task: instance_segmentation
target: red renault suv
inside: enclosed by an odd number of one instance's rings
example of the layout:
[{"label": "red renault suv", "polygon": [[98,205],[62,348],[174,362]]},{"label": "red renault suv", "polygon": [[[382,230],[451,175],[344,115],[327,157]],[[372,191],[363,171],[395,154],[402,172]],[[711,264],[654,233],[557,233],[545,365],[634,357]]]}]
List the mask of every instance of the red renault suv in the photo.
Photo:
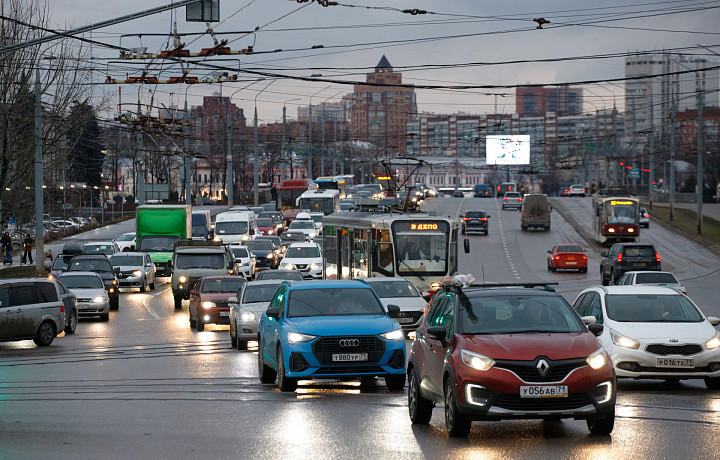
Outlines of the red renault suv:
[{"label": "red renault suv", "polygon": [[407,368],[409,386],[408,395],[409,416],[414,424],[428,424],[435,403],[444,405],[446,428],[449,436],[468,436],[472,420],[535,419],[559,420],[564,418],[585,419],[591,434],[608,434],[613,430],[615,414],[616,378],[610,358],[595,337],[603,331],[600,323],[586,326],[565,300],[546,283],[445,286],[434,295],[432,303],[416,333]]}]

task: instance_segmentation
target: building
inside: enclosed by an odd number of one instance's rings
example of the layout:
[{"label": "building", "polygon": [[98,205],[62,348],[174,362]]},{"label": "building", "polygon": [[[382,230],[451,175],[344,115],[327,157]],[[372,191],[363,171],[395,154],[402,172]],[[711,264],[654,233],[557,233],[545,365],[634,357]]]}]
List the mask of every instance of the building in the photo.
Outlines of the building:
[{"label": "building", "polygon": [[355,85],[353,95],[351,115],[352,127],[352,139],[370,142],[378,146],[388,153],[398,152],[404,154],[406,147],[405,140],[406,124],[416,118],[417,104],[414,88],[402,86],[402,74],[394,72],[392,67],[384,54],[372,73],[366,76],[366,84]]},{"label": "building", "polygon": [[560,116],[580,115],[583,111],[583,95],[582,88],[577,88],[564,85],[556,87],[530,86],[523,86],[516,88],[516,112],[520,117],[537,116],[543,116],[550,111]]},{"label": "building", "polygon": [[348,121],[351,113],[350,108],[352,104],[353,94],[347,94],[338,102],[324,102],[320,104],[309,106],[298,106],[297,111],[297,120],[301,123],[307,123],[310,108],[312,113],[312,122],[319,124],[324,121],[339,122]]}]

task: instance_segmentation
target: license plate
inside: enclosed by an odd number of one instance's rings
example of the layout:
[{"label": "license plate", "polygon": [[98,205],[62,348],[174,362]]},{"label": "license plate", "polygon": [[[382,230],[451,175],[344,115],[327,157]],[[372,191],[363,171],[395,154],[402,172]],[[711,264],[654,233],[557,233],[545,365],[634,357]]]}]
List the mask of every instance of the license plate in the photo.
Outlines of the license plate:
[{"label": "license plate", "polygon": [[401,324],[409,324],[414,323],[414,319],[412,318],[404,317],[402,318],[394,318],[395,320],[396,321]]},{"label": "license plate", "polygon": [[569,265],[575,265],[578,263],[574,261],[566,261],[566,264]]},{"label": "license plate", "polygon": [[644,263],[632,263],[633,267],[644,267],[647,265]]},{"label": "license plate", "polygon": [[480,223],[480,220],[478,219],[471,219],[470,222],[473,223]]},{"label": "license plate", "polygon": [[229,316],[229,311],[221,311],[220,314],[221,317],[225,316]]},{"label": "license plate", "polygon": [[689,359],[667,358],[657,358],[657,362],[656,366],[664,368],[694,368],[694,359]]},{"label": "license plate", "polygon": [[520,386],[520,398],[564,398],[568,396],[568,387],[565,385],[534,385],[530,386]]},{"label": "license plate", "polygon": [[364,361],[368,360],[368,353],[345,353],[343,354],[332,354],[332,362],[343,362]]}]

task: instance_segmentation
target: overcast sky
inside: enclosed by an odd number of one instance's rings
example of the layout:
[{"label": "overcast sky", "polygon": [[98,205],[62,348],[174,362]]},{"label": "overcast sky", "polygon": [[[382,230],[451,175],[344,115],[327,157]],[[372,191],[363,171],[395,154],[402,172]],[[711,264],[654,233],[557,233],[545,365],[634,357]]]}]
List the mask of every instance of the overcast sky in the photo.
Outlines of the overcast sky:
[{"label": "overcast sky", "polygon": [[[232,50],[253,46],[256,52],[282,49],[282,52],[208,60],[215,65],[303,77],[319,74],[330,80],[363,81],[384,54],[395,68],[403,72],[403,83],[433,86],[547,84],[619,78],[624,77],[624,57],[499,65],[502,61],[541,60],[622,53],[641,50],[657,50],[704,45],[720,54],[720,1],[627,1],[605,0],[601,2],[558,1],[516,1],[494,2],[478,0],[346,0],[345,6],[323,7],[315,3],[298,3],[293,0],[220,0],[220,23],[213,25],[215,32],[238,32],[218,37],[229,40]],[[260,94],[272,79],[258,82],[238,92],[258,77],[240,71],[237,78],[249,81],[224,84],[222,90],[251,117],[256,96],[261,123],[279,121],[286,100],[289,116],[295,118],[297,105],[307,105],[314,93],[313,104],[337,99],[352,90],[352,86],[333,83],[278,79]],[[174,17],[180,33],[205,32],[205,24],[185,22],[185,7],[102,29],[84,37],[129,48],[147,46],[150,53],[168,49],[168,37],[136,36],[142,34],[172,32]],[[514,113],[514,89],[417,89],[418,110],[439,113],[494,113]],[[169,4],[172,0],[37,0],[50,6],[52,27],[70,29]],[[155,90],[155,100],[167,105],[173,102],[199,104],[202,96],[221,90],[219,85],[160,85],[142,88],[143,98]],[[117,61],[118,51],[92,46],[98,83],[107,75],[119,79],[140,74],[144,65]],[[615,105],[622,109],[623,83],[585,85],[585,112]],[[194,52],[213,45],[210,35],[182,37],[187,49]],[[160,71],[165,62],[152,61],[148,74],[163,78],[180,75],[176,68]],[[123,85],[123,104],[137,101],[138,85]],[[116,95],[117,85],[100,85],[95,94]],[[208,77],[210,70],[200,65],[192,67],[191,76]],[[397,10],[424,9],[430,14],[410,15]],[[409,70],[400,67],[440,65],[444,68]],[[533,19],[541,17],[550,22],[539,31]],[[690,53],[710,54],[707,50],[690,49]],[[260,27],[255,34],[239,33]],[[479,61],[488,65],[465,66]],[[310,49],[319,44],[325,48]]]}]

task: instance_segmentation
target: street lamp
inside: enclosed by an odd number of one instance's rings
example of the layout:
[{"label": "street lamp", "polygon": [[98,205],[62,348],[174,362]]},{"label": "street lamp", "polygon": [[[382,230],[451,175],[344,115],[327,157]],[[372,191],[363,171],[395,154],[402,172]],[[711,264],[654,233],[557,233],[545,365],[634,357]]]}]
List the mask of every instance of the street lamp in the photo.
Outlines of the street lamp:
[{"label": "street lamp", "polygon": [[233,92],[228,99],[228,105],[226,113],[226,157],[227,167],[226,192],[228,208],[232,207],[234,203],[234,179],[232,157],[232,121],[231,117],[232,97],[239,92],[252,86],[257,81],[253,81],[248,85]]},{"label": "street lamp", "polygon": [[331,86],[327,86],[310,96],[310,103],[308,107],[308,135],[307,162],[308,166],[307,177],[309,180],[313,180],[312,165],[312,102],[312,98],[330,87]]},{"label": "street lamp", "polygon": [[259,177],[258,170],[259,166],[258,153],[258,127],[257,104],[257,97],[271,85],[276,80],[273,80],[261,90],[256,95],[254,99],[254,145],[253,150],[254,172],[253,176],[254,184],[254,205],[259,206]]},{"label": "street lamp", "polygon": [[[283,110],[281,142],[282,167],[281,174],[281,180],[284,181],[286,177],[286,168],[287,160],[286,162],[287,148],[285,143],[286,141],[286,104],[296,100],[300,100],[300,98],[295,98],[284,101],[283,106]],[[291,178],[292,176],[292,154],[290,157],[290,162]]]}]

